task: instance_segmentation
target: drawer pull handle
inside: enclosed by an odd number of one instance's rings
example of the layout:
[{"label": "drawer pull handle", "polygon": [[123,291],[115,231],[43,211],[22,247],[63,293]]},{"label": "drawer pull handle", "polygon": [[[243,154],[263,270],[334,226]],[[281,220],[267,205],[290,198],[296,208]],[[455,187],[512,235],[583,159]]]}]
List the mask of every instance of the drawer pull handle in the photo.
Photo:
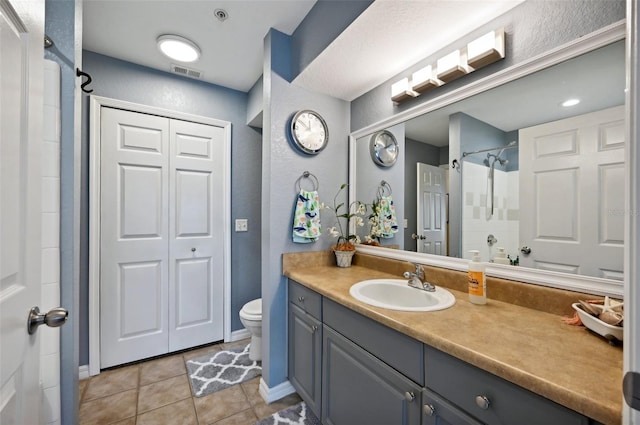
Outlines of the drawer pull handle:
[{"label": "drawer pull handle", "polygon": [[413,402],[415,400],[415,396],[413,392],[411,392],[407,391],[406,393],[405,391],[405,399],[409,402]]},{"label": "drawer pull handle", "polygon": [[487,397],[482,395],[478,395],[477,397],[476,395],[475,401],[478,407],[484,410],[488,409],[490,405],[490,401]]},{"label": "drawer pull handle", "polygon": [[299,296],[298,299],[299,302],[304,302],[304,296]]},{"label": "drawer pull handle", "polygon": [[423,410],[425,414],[431,417],[432,416],[435,414],[435,408],[434,406],[429,404],[430,405],[425,404],[423,407]]}]

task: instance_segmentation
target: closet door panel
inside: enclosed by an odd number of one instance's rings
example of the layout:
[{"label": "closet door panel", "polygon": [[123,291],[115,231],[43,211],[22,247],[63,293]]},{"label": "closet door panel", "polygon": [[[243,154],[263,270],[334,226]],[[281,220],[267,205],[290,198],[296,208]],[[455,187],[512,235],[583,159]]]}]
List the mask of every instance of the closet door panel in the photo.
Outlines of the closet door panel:
[{"label": "closet door panel", "polygon": [[101,368],[108,367],[162,354],[167,352],[168,326],[167,304],[168,300],[168,261],[169,227],[167,194],[169,185],[168,158],[169,127],[167,119],[159,117],[104,107],[101,110],[101,214],[100,231],[101,237],[100,312]]},{"label": "closet door panel", "polygon": [[169,286],[170,299],[169,310],[169,350],[174,351],[223,339],[223,289],[224,266],[223,211],[227,206],[221,205],[219,200],[223,198],[223,158],[221,154],[224,137],[224,128],[214,126],[171,120],[170,125],[170,213],[171,218],[169,229],[171,243],[169,249],[171,279]]}]

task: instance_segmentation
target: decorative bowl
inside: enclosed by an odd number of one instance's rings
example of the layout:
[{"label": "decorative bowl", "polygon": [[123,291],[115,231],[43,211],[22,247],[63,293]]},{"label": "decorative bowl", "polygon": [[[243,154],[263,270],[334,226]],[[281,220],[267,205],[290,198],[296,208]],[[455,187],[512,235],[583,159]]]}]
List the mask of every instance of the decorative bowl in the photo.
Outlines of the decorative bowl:
[{"label": "decorative bowl", "polygon": [[579,303],[573,303],[572,306],[577,312],[583,324],[589,329],[597,334],[602,336],[614,344],[623,340],[623,327],[610,325],[604,322],[598,318],[584,311]]}]

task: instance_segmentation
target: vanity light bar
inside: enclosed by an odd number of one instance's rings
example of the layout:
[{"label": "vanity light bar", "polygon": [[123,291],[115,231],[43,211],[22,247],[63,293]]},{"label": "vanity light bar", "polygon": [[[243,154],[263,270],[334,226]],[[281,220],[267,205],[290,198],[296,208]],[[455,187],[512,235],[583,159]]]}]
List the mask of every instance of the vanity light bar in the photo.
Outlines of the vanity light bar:
[{"label": "vanity light bar", "polygon": [[420,94],[410,89],[409,80],[408,78],[404,78],[397,82],[392,85],[392,101],[396,103],[402,102],[407,99],[416,97]]},{"label": "vanity light bar", "polygon": [[499,60],[505,58],[505,36],[504,29],[499,29],[490,32],[467,44],[464,48],[458,49],[437,60],[436,66],[429,65],[413,73],[411,79],[405,78],[393,84],[391,89],[392,93],[391,100],[396,104],[418,96],[422,93],[454,80]]}]

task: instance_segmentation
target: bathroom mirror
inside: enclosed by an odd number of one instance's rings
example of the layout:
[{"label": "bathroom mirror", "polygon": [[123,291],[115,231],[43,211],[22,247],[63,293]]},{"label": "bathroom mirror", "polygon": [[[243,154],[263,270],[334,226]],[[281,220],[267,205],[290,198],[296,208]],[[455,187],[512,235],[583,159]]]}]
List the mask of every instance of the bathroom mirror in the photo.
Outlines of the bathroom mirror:
[{"label": "bathroom mirror", "polygon": [[[452,258],[469,258],[465,253],[471,249],[481,250],[483,261],[493,261],[498,247],[503,247],[512,259],[518,259],[521,267],[491,266],[494,274],[531,282],[579,278],[589,288],[593,282],[605,293],[621,293],[623,276],[624,140],[625,57],[623,31],[607,40],[576,41],[565,53],[552,52],[539,58],[550,65],[528,73],[515,70],[500,83],[480,81],[467,91],[477,93],[468,97],[462,92],[466,87],[427,102],[418,108],[352,134],[350,173],[352,177],[352,196],[363,202],[371,202],[381,181],[391,181],[400,230],[393,238],[380,240],[381,244],[404,248],[403,253],[368,246],[364,250],[459,269],[466,268],[466,262]],[[398,161],[393,169],[381,170],[367,165],[369,135],[382,129],[392,132],[401,146]],[[590,225],[568,213],[579,213],[587,205],[579,202],[592,195],[593,211],[588,214]],[[579,144],[587,132],[594,132],[594,149]],[[604,152],[603,158],[586,167],[580,164],[590,161],[595,152]],[[567,189],[588,172],[592,175],[573,191]],[[570,107],[560,105],[570,98],[578,98],[580,103]],[[605,247],[593,256],[593,246]],[[439,183],[427,187],[418,181]],[[553,168],[540,168],[551,161]],[[594,126],[595,119],[602,119],[601,125]],[[558,243],[549,249],[551,238]],[[604,111],[605,117],[598,117],[598,111]]]}]

